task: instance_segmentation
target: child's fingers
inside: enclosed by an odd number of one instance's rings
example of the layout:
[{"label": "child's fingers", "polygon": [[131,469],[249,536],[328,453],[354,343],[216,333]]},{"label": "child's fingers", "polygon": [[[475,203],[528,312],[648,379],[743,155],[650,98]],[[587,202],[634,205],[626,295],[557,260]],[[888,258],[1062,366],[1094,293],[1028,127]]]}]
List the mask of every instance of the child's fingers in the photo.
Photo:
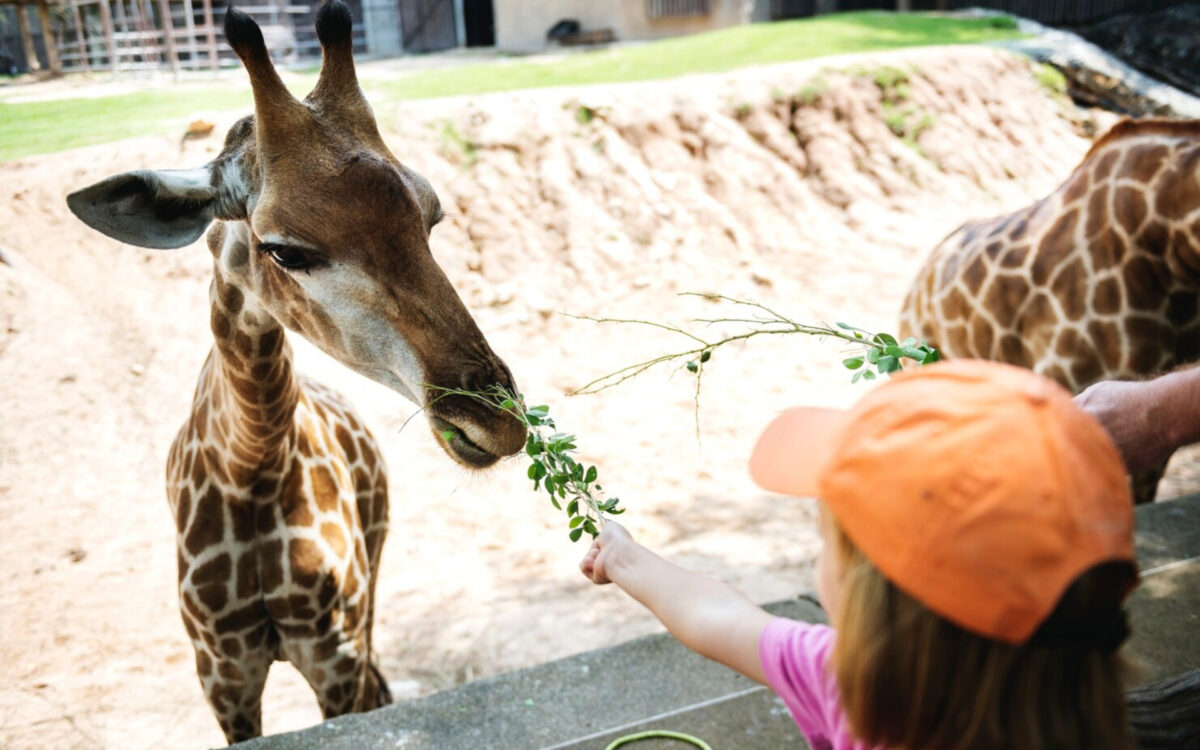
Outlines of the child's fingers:
[{"label": "child's fingers", "polygon": [[600,544],[593,542],[593,544],[580,563],[580,569],[584,576],[593,582],[599,584],[607,583],[608,579],[603,573],[603,568],[598,569],[596,564],[601,552]]}]

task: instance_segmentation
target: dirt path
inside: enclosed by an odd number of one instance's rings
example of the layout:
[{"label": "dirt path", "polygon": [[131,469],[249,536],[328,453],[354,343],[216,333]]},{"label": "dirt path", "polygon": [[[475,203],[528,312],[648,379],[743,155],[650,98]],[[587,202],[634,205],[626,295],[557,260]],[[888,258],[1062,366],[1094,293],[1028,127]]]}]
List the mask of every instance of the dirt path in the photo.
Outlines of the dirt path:
[{"label": "dirt path", "polygon": [[[1026,63],[990,49],[908,51],[812,79],[813,63],[658,83],[417,103],[381,125],[398,156],[433,181],[450,213],[432,239],[436,255],[527,394],[547,403],[628,506],[627,523],[637,535],[683,564],[729,579],[758,601],[781,598],[809,588],[816,540],[810,503],[764,496],[751,485],[743,467],[755,430],[780,408],[794,402],[849,403],[863,388],[849,386],[836,346],[808,340],[756,343],[717,354],[704,380],[701,444],[694,438],[692,383],[685,374],[653,373],[602,395],[567,399],[565,394],[599,374],[672,348],[675,342],[637,330],[592,326],[557,312],[677,321],[713,314],[712,304],[675,295],[685,291],[714,291],[763,301],[804,320],[847,319],[869,328],[894,328],[896,310],[917,263],[939,238],[963,220],[1016,207],[1056,185],[1088,147],[1076,114],[1040,89]],[[61,198],[71,189],[130,168],[196,166],[216,152],[213,140],[180,145],[176,133],[0,165],[0,252],[0,473],[0,745],[9,748],[196,748],[223,744],[200,692],[176,608],[173,536],[161,485],[166,448],[184,415],[207,344],[209,257],[200,246],[172,252],[143,251],[104,239],[70,217]],[[296,341],[299,367],[347,393],[384,443],[393,479],[393,527],[384,555],[375,633],[384,672],[401,698],[655,631],[651,618],[614,592],[587,586],[575,571],[584,547],[567,542],[564,519],[526,485],[522,464],[506,464],[477,477],[449,465],[419,423],[399,431],[412,406]],[[272,733],[306,726],[321,718],[308,690],[290,666],[278,664],[267,687],[264,728]],[[885,111],[877,71],[885,63],[902,72],[907,94]],[[1176,465],[1169,493],[1198,488],[1195,462]]]}]

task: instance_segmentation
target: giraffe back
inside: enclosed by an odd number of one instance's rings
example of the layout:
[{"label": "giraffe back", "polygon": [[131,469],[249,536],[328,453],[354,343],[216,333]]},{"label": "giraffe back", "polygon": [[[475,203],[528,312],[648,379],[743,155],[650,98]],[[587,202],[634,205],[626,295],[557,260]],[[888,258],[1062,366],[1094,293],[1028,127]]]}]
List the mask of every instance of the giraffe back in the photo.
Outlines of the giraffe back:
[{"label": "giraffe back", "polygon": [[1008,215],[962,224],[936,247],[920,270],[901,308],[901,331],[939,347],[947,357],[973,357],[1004,361],[1034,369],[1076,392],[1099,379],[1135,377],[1155,373],[1200,356],[1200,122],[1124,121],[1100,138],[1068,178],[1049,195]]}]

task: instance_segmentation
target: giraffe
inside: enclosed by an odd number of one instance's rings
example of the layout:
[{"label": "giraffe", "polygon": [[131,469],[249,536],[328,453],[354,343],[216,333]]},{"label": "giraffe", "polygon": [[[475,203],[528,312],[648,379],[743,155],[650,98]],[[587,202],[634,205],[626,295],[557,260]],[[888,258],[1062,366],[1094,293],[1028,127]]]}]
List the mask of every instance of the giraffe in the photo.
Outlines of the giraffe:
[{"label": "giraffe", "polygon": [[[1099,138],[1064,183],[1043,199],[1005,216],[962,224],[935,248],[912,283],[901,309],[900,334],[924,339],[948,356],[998,360],[1031,368],[1077,393],[1098,380],[1143,378],[1200,358],[1200,121],[1122,120]],[[1160,471],[1134,480],[1138,501],[1152,500]]]},{"label": "giraffe", "polygon": [[122,242],[161,250],[189,246],[205,232],[214,263],[210,293],[213,345],[199,376],[190,413],[171,447],[166,472],[169,505],[176,524],[180,612],[207,699],[229,743],[261,735],[261,696],[269,668],[276,660],[290,661],[310,683],[325,718],[390,703],[386,682],[372,663],[374,593],[388,514],[388,480],[378,444],[339,394],[295,374],[285,328],[303,336],[337,360],[425,408],[435,440],[458,465],[481,469],[524,447],[525,428],[509,416],[463,396],[446,396],[439,388],[515,387],[510,370],[491,348],[429,250],[429,233],[443,213],[430,183],[390,154],[357,82],[352,53],[350,13],[339,1],[322,6],[315,21],[323,58],[317,85],[302,102],[290,94],[273,68],[260,28],[246,15],[230,8],[224,22],[225,37],[249,72],[255,112],[232,126],[216,159],[199,169],[124,172],[68,195],[68,206],[84,223]]}]

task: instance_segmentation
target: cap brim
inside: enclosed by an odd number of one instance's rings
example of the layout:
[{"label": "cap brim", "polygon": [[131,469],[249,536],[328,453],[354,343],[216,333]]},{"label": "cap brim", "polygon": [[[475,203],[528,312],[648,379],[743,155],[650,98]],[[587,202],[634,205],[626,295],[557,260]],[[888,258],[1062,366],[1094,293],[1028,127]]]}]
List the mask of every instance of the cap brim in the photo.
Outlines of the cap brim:
[{"label": "cap brim", "polygon": [[848,411],[815,407],[793,407],[783,412],[768,425],[757,441],[750,460],[750,472],[754,482],[767,491],[796,496],[818,496],[819,479],[841,440],[847,425]]}]

